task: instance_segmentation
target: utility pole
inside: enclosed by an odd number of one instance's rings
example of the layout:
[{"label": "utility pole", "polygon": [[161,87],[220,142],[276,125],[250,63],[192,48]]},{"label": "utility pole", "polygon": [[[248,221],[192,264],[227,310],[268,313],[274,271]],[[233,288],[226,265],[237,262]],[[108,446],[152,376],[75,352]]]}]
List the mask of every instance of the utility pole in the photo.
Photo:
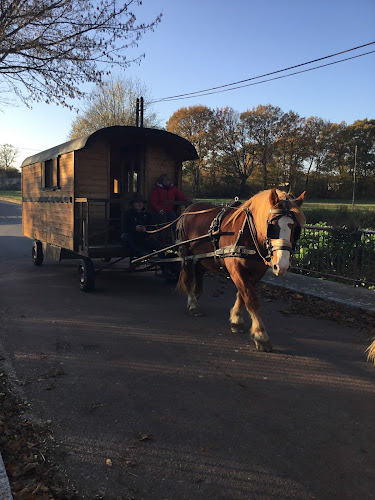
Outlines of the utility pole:
[{"label": "utility pole", "polygon": [[355,154],[354,163],[353,180],[353,184],[352,203],[352,207],[354,207],[355,203],[355,195],[356,179],[356,175],[357,157],[357,145],[355,145]]},{"label": "utility pole", "polygon": [[139,103],[139,98],[137,98],[136,101],[136,126],[138,129],[139,125],[139,107],[140,101]]},{"label": "utility pole", "polygon": [[143,97],[141,97],[136,99],[136,127],[139,127],[143,128],[144,112],[144,101]]},{"label": "utility pole", "polygon": [[140,127],[143,128],[144,114],[144,100],[142,96],[140,99]]}]

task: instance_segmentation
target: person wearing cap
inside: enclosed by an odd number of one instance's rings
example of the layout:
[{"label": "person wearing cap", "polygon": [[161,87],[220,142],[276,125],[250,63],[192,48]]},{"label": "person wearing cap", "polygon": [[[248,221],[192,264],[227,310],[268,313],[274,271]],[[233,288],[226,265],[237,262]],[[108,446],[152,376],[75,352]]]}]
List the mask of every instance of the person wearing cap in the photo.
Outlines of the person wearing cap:
[{"label": "person wearing cap", "polygon": [[170,222],[176,219],[176,212],[175,214],[173,203],[166,203],[164,202],[183,201],[190,205],[191,201],[175,186],[174,186],[171,180],[167,174],[162,174],[159,178],[157,183],[151,194],[150,202],[152,208],[157,214],[157,220],[159,224]]},{"label": "person wearing cap", "polygon": [[135,257],[142,257],[162,248],[161,243],[151,237],[147,232],[147,226],[152,225],[152,217],[145,207],[145,203],[147,203],[140,194],[136,194],[130,203],[132,207],[125,212],[125,231],[121,236],[122,246],[129,249],[133,253]]}]

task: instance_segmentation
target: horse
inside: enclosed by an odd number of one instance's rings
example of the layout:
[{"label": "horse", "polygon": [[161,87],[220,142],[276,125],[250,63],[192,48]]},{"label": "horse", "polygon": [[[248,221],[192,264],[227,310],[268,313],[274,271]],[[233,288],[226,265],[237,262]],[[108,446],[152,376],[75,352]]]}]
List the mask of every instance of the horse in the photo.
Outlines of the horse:
[{"label": "horse", "polygon": [[306,221],[301,208],[305,195],[304,191],[297,199],[289,193],[274,188],[259,192],[242,204],[238,203],[224,208],[208,203],[199,202],[191,204],[183,213],[177,222],[176,233],[181,261],[181,268],[176,290],[187,295],[187,310],[193,316],[203,315],[197,300],[203,294],[203,276],[207,270],[216,273],[226,271],[237,288],[236,300],[230,312],[230,328],[233,333],[245,333],[243,310],[245,306],[252,320],[250,336],[254,341],[257,351],[272,352],[272,346],[259,312],[259,301],[254,288],[256,284],[264,275],[269,267],[277,277],[284,275],[290,266],[291,253],[301,233],[301,228]]}]

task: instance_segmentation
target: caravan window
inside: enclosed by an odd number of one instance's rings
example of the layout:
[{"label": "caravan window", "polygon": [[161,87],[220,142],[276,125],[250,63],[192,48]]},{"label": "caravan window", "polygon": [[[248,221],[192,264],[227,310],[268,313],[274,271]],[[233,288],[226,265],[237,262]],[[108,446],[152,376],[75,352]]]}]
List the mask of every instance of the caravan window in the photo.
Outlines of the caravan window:
[{"label": "caravan window", "polygon": [[60,182],[59,161],[59,157],[45,161],[43,164],[42,175],[42,187],[46,189],[55,189],[60,187]]}]

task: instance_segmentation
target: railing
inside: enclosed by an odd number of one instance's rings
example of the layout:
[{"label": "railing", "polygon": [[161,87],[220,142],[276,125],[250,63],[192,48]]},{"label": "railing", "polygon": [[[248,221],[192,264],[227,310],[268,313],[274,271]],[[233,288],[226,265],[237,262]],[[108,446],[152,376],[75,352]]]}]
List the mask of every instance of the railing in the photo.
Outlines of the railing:
[{"label": "railing", "polygon": [[353,232],[346,229],[339,229],[330,227],[306,225],[303,229],[297,248],[292,260],[292,271],[317,276],[325,277],[346,283],[368,287],[375,286],[375,231],[368,231],[360,230]]}]

